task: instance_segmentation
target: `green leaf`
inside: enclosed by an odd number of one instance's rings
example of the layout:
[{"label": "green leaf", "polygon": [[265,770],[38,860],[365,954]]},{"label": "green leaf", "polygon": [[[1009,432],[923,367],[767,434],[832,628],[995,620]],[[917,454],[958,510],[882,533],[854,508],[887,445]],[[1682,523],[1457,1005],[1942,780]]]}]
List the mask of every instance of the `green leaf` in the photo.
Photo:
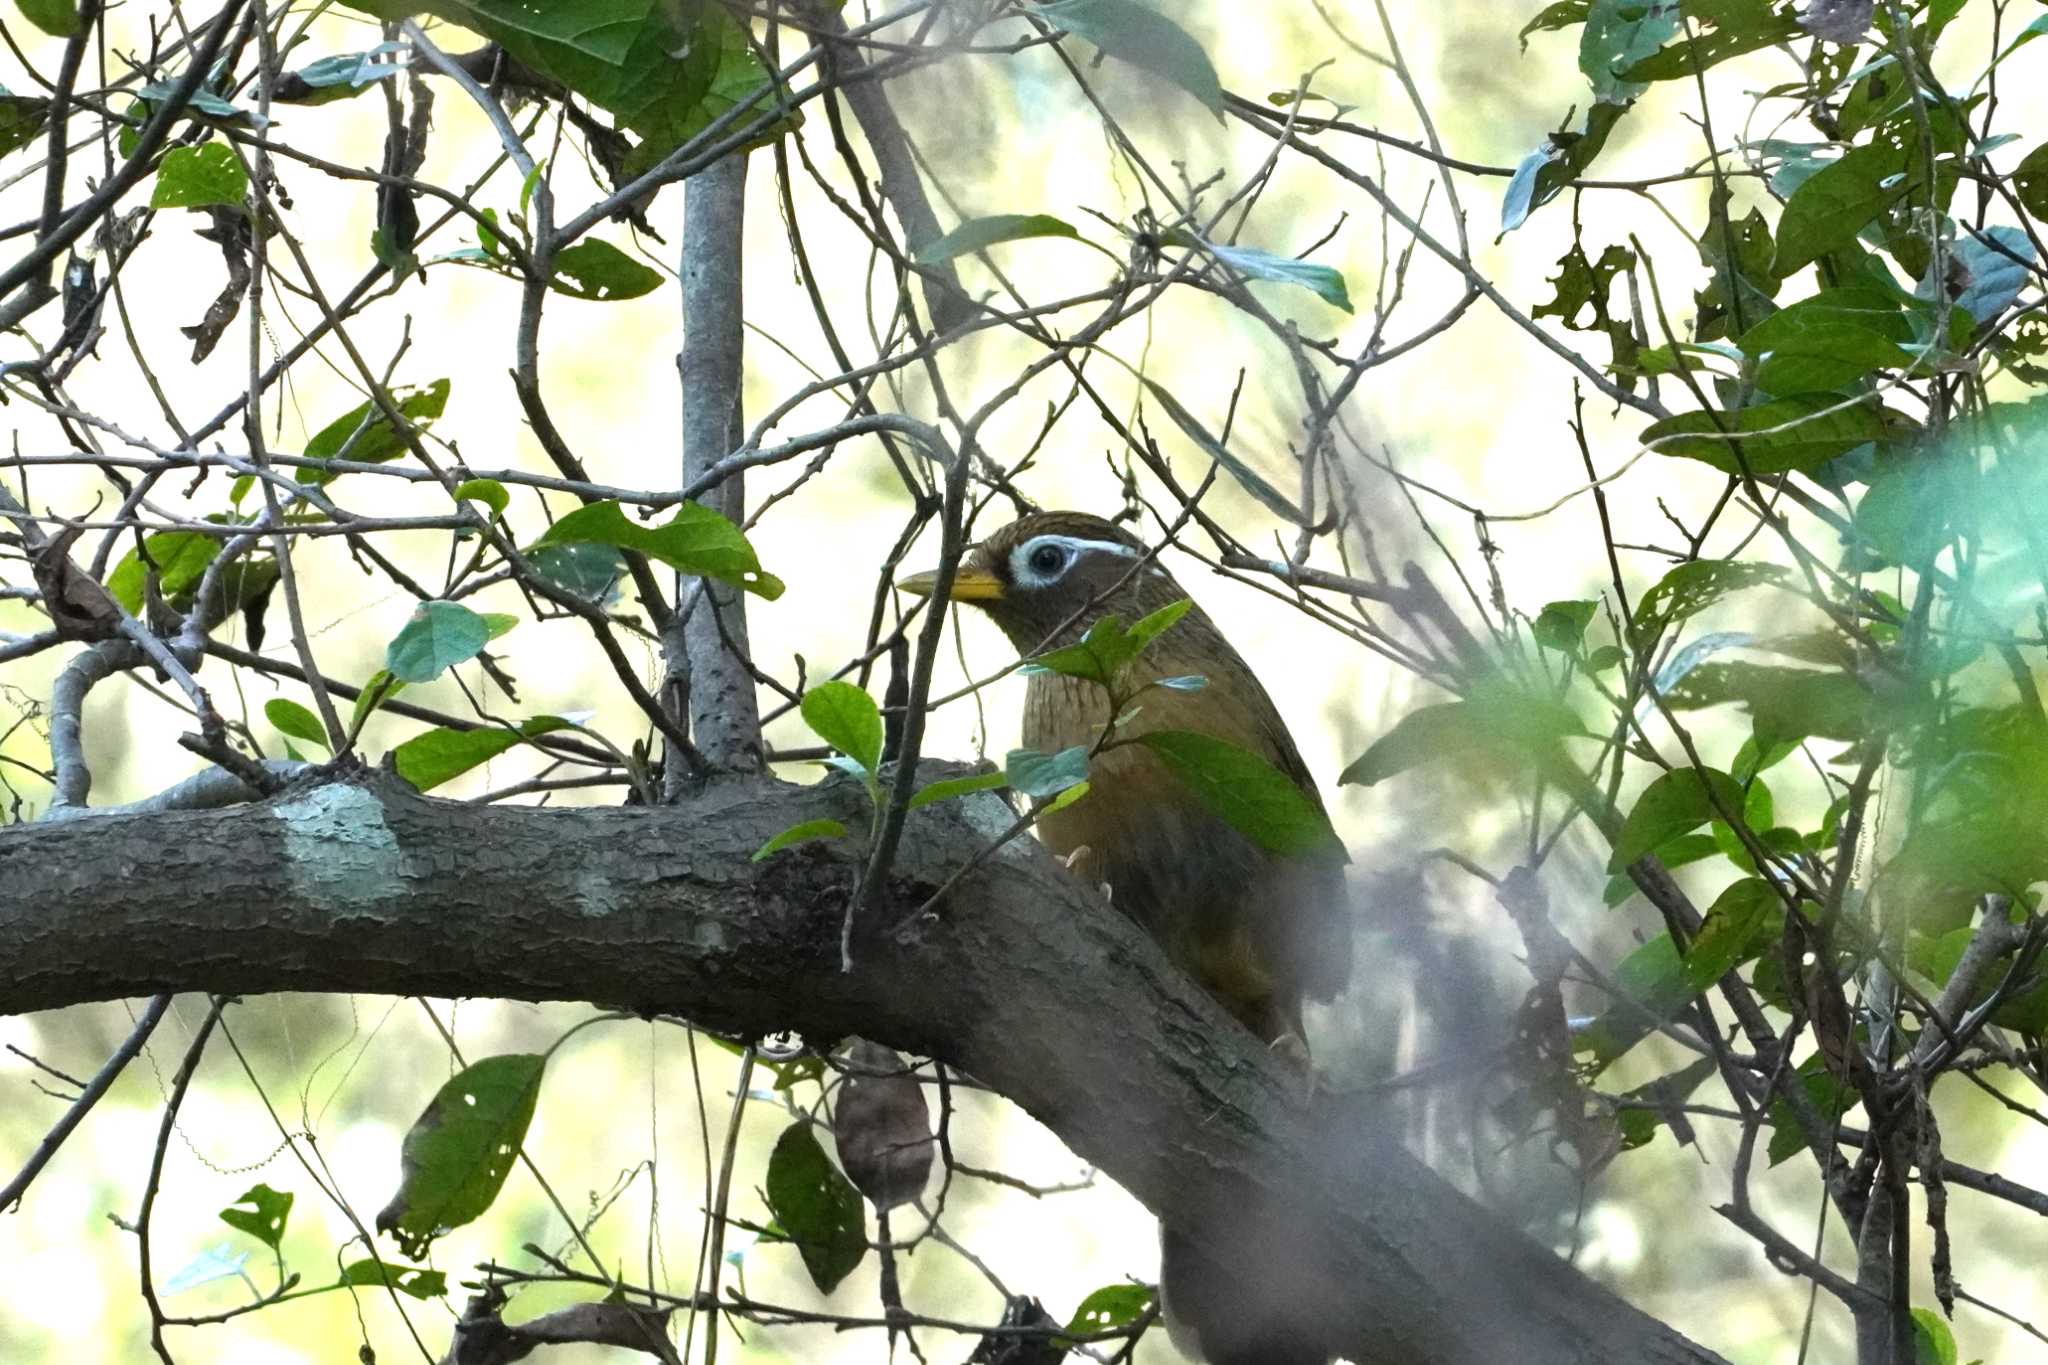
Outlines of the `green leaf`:
[{"label": "green leaf", "polygon": [[[2021,769],[2007,755],[1962,755],[1954,768],[1943,773],[1948,788],[1931,816],[1914,828],[1890,862],[1880,869],[1878,885],[1913,910],[1915,926],[1925,932],[1940,932],[1967,916],[1970,903],[1981,894],[1994,892],[2020,898],[2033,883],[2048,879],[2048,841],[2043,834],[2048,805],[2039,786],[2038,770]],[[1964,805],[1965,796],[1976,798],[1975,805]]]},{"label": "green leaf", "polygon": [[1401,719],[1340,774],[1340,784],[1373,785],[1406,770],[1435,760],[1452,759],[1496,767],[1504,762],[1519,767],[1546,767],[1562,758],[1561,741],[1586,733],[1577,715],[1561,701],[1496,679],[1475,687],[1468,699],[1423,707]]},{"label": "green leaf", "polygon": [[569,722],[557,716],[545,715],[527,720],[516,728],[492,726],[467,730],[439,727],[406,740],[391,751],[398,775],[421,792],[428,791],[537,736],[571,727]]},{"label": "green leaf", "polygon": [[25,19],[37,28],[50,35],[58,37],[71,37],[81,33],[83,26],[76,0],[17,0],[17,6]]},{"label": "green leaf", "polygon": [[[1597,262],[1590,260],[1579,242],[1575,241],[1558,263],[1560,272],[1551,279],[1557,290],[1552,300],[1532,309],[1531,317],[1555,316],[1570,330],[1600,333],[1608,338],[1613,356],[1609,368],[1621,373],[1643,368],[1642,352],[1632,322],[1625,313],[1618,317],[1610,301],[1616,279],[1632,270],[1637,260],[1634,252],[1617,244],[1607,247]],[[1649,368],[1677,368],[1660,358],[1653,358]]]},{"label": "green leaf", "polygon": [[[360,463],[383,463],[406,453],[409,446],[375,404],[366,401],[326,425],[308,441],[304,453],[308,459],[344,459]],[[451,382],[443,377],[423,387],[395,386],[389,395],[399,414],[415,427],[425,430],[444,413]],[[314,468],[301,468],[296,475],[297,481],[323,486],[339,474]]]},{"label": "green leaf", "polygon": [[606,603],[614,596],[626,569],[618,548],[593,542],[535,546],[526,555],[537,577],[570,594],[596,604]]},{"label": "green leaf", "polygon": [[1684,977],[1695,991],[1705,991],[1741,963],[1758,955],[1773,941],[1782,928],[1782,902],[1767,881],[1753,876],[1737,881],[1724,890],[1710,908],[1697,934],[1683,956]]},{"label": "green leaf", "polygon": [[[1823,1123],[1831,1123],[1847,1114],[1859,1102],[1854,1090],[1827,1070],[1825,1054],[1816,1051],[1797,1067],[1798,1081]],[[1805,1136],[1788,1100],[1780,1098],[1771,1102],[1766,1113],[1774,1130],[1767,1146],[1768,1164],[1773,1167],[1808,1150]]]},{"label": "green leaf", "polygon": [[[2048,976],[2043,975],[2037,966],[2007,997],[1991,1017],[1994,1024],[2032,1037],[2048,1032]],[[1978,924],[1965,924],[1933,939],[1915,934],[1909,941],[1909,963],[1939,984],[1947,985],[1970,944],[1982,930]],[[2001,955],[1968,1003],[1973,1008],[1987,1001],[2014,964],[2010,955]]]},{"label": "green leaf", "polygon": [[1913,339],[1914,324],[1891,295],[1870,286],[1852,285],[1826,290],[1770,314],[1742,335],[1739,343],[1742,353],[1760,362],[1757,384],[1773,395],[1837,390],[1877,370],[1904,367],[1914,356],[1902,346]]},{"label": "green leaf", "polygon": [[294,1198],[293,1194],[275,1190],[262,1183],[258,1183],[245,1192],[230,1206],[219,1211],[219,1218],[230,1226],[256,1238],[274,1251],[280,1246]]},{"label": "green leaf", "polygon": [[1623,1150],[1631,1150],[1645,1145],[1653,1139],[1657,1130],[1670,1122],[1673,1106],[1682,1105],[1700,1085],[1718,1073],[1718,1065],[1713,1057],[1703,1057],[1686,1067],[1637,1087],[1618,1097],[1634,1106],[1658,1105],[1664,1108],[1624,1107],[1617,1110]]},{"label": "green leaf", "polygon": [[1750,327],[1738,340],[1740,351],[1754,359],[1795,344],[1810,331],[1849,328],[1866,331],[1893,342],[1904,343],[1913,339],[1913,324],[1893,295],[1870,285],[1851,284],[1827,289],[1783,308]]},{"label": "green leaf", "polygon": [[580,508],[558,520],[535,546],[598,543],[640,552],[682,572],[726,581],[771,601],[779,597],[784,589],[780,580],[762,570],[754,550],[738,527],[714,510],[696,503],[683,503],[669,522],[650,527],[631,521],[616,501],[601,501]]},{"label": "green leaf", "polygon": [[1701,343],[1680,342],[1673,345],[1639,348],[1630,364],[1610,366],[1617,371],[1647,376],[1659,376],[1691,372],[1712,372],[1713,367],[1706,362],[1711,358],[1729,358],[1730,349],[1722,343],[1707,342]]},{"label": "green leaf", "polygon": [[1089,793],[1091,784],[1084,780],[1067,787],[1061,791],[1037,812],[1041,815],[1050,815],[1075,804]]},{"label": "green leaf", "polygon": [[[735,21],[722,5],[697,5],[690,11],[698,21],[683,53],[682,65],[710,69],[710,83],[701,97],[666,128],[652,135],[624,158],[618,174],[622,178],[637,177],[656,166],[689,137],[705,130],[713,121],[744,102],[749,110],[734,127],[749,130],[741,151],[764,147],[801,125],[804,116],[796,108],[785,108],[788,93],[753,55],[748,29]],[[674,0],[664,0],[674,10]]]},{"label": "green leaf", "polygon": [[1000,214],[970,219],[916,252],[911,259],[920,265],[937,265],[961,256],[978,252],[998,243],[1031,238],[1058,237],[1079,240],[1077,230],[1062,219],[1046,214]]},{"label": "green leaf", "polygon": [[1136,1321],[1151,1308],[1155,1295],[1149,1287],[1134,1283],[1117,1283],[1103,1286],[1089,1293],[1077,1306],[1064,1328],[1067,1335],[1053,1338],[1055,1350],[1073,1350],[1079,1343],[1072,1338],[1083,1338],[1125,1327]]},{"label": "green leaf", "polygon": [[517,62],[585,97],[615,116],[624,127],[646,139],[652,157],[662,155],[709,122],[708,99],[731,49],[727,30],[737,28],[719,6],[676,5],[668,0],[579,0],[573,4],[540,4],[527,0],[348,0],[351,7],[391,21],[424,12],[462,26],[500,45]]},{"label": "green leaf", "polygon": [[[808,1052],[785,1062],[774,1062],[758,1057],[756,1065],[767,1070],[774,1076],[773,1090],[786,1093],[792,1091],[797,1084],[822,1080],[826,1069],[824,1060],[815,1053]],[[778,1234],[777,1240],[788,1240]]]},{"label": "green leaf", "polygon": [[[222,538],[201,532],[171,531],[150,534],[144,538],[143,547],[158,573],[159,589],[167,600],[181,599],[195,590],[222,547]],[[108,591],[132,616],[142,613],[147,570],[141,554],[131,548],[105,580]]]},{"label": "green leaf", "polygon": [[819,1291],[828,1295],[859,1265],[867,1250],[864,1203],[858,1191],[829,1161],[806,1121],[793,1122],[777,1141],[770,1160],[765,1189],[767,1204],[789,1239],[796,1244],[806,1268]]},{"label": "green leaf", "polygon": [[1155,639],[1179,621],[1193,605],[1191,599],[1180,599],[1147,615],[1127,630],[1113,613],[1097,619],[1079,642],[1037,655],[1026,661],[1026,671],[1051,672],[1087,680],[1107,688],[1115,686],[1122,672]]},{"label": "green leaf", "polygon": [[1759,774],[1773,767],[1799,750],[1796,740],[1771,740],[1760,744],[1757,735],[1744,741],[1729,769],[1731,777],[1740,785],[1746,785]]},{"label": "green leaf", "polygon": [[[1668,871],[1721,854],[1718,842],[1708,833],[1682,835],[1656,849],[1656,856]],[[1621,905],[1637,890],[1632,878],[1625,871],[1610,876],[1602,902],[1610,907]]]},{"label": "green leaf", "polygon": [[1523,26],[1518,35],[1523,51],[1527,51],[1529,36],[1534,33],[1556,31],[1584,23],[1590,12],[1592,0],[1553,0]]},{"label": "green leaf", "polygon": [[595,301],[617,301],[643,296],[662,286],[666,279],[660,272],[634,259],[607,242],[597,239],[584,239],[561,251],[555,258],[555,272],[549,287],[566,296]]},{"label": "green leaf", "polygon": [[1597,613],[1598,603],[1591,600],[1567,600],[1546,604],[1533,623],[1532,634],[1537,644],[1560,653],[1575,654],[1581,650],[1584,633]]},{"label": "green leaf", "polygon": [[1936,1310],[1925,1308],[1915,1308],[1910,1311],[1914,1326],[1915,1348],[1915,1365],[1958,1365],[1958,1349],[1948,1324]]},{"label": "green leaf", "polygon": [[1789,589],[1794,579],[1783,566],[1753,561],[1725,559],[1721,560],[1698,560],[1676,566],[1643,596],[1635,612],[1634,635],[1639,642],[1654,640],[1662,631],[1707,609],[1729,593],[1766,585]]},{"label": "green leaf", "polygon": [[222,142],[209,142],[198,146],[174,147],[160,161],[149,205],[154,209],[185,208],[240,204],[248,190],[248,175],[231,147]]},{"label": "green leaf", "polygon": [[1596,100],[1619,103],[1635,98],[1644,87],[1622,77],[1620,73],[1656,53],[1679,29],[1680,18],[1678,0],[1593,0],[1585,16],[1578,63],[1590,82]]},{"label": "green leaf", "polygon": [[1701,827],[1724,810],[1740,812],[1744,803],[1741,789],[1724,773],[1712,769],[1700,770],[1688,768],[1674,770],[1661,775],[1642,792],[1626,817],[1617,836],[1609,862],[1609,873],[1623,872],[1638,859],[1650,855],[1667,842]]},{"label": "green leaf", "polygon": [[491,639],[490,625],[483,617],[458,603],[435,600],[419,603],[406,624],[387,646],[386,667],[395,678],[406,683],[424,683],[437,677],[448,668],[475,657]]},{"label": "green leaf", "polygon": [[1457,701],[1424,706],[1405,715],[1340,774],[1339,783],[1372,786],[1407,770],[1448,754],[1471,734],[1469,702]]},{"label": "green leaf", "polygon": [[396,76],[406,69],[387,51],[381,50],[338,54],[316,60],[284,76],[278,83],[274,99],[304,106],[317,106],[353,97],[378,80]]},{"label": "green leaf", "polygon": [[1709,285],[1695,296],[1697,307],[1693,340],[1704,344],[1723,339],[1776,309],[1772,300],[1782,285],[1772,266],[1776,251],[1769,224],[1758,209],[1752,208],[1746,217],[1736,220],[1729,211],[1732,193],[1724,184],[1709,195],[1708,221],[1698,238],[1700,259],[1713,269]]},{"label": "green leaf", "polygon": [[2042,15],[2032,20],[2002,48],[1979,79],[1980,83],[1999,65],[2019,48],[2036,38],[2048,35],[2048,15]]},{"label": "green leaf", "polygon": [[909,803],[909,809],[914,810],[929,804],[977,792],[1000,789],[1008,785],[1007,775],[1000,771],[983,773],[932,782],[914,793]]},{"label": "green leaf", "polygon": [[880,711],[873,699],[861,688],[851,683],[835,680],[823,683],[806,691],[800,704],[802,717],[813,732],[832,747],[853,760],[870,778],[879,771],[884,738],[884,727]]},{"label": "green leaf", "polygon": [[5,156],[32,142],[41,135],[48,122],[49,101],[45,98],[10,94],[0,87],[0,156]]},{"label": "green leaf", "polygon": [[1008,785],[1023,795],[1040,800],[1058,796],[1078,785],[1085,785],[1088,773],[1089,755],[1086,747],[1076,745],[1052,754],[1022,749],[1010,750],[1005,758],[1004,773]]},{"label": "green leaf", "polygon": [[1148,378],[1144,384],[1151,395],[1185,434],[1228,471],[1241,486],[1276,515],[1298,526],[1304,524],[1303,514],[1292,502],[1225,447],[1166,389]]},{"label": "green leaf", "polygon": [[1052,23],[1092,43],[1108,55],[1162,77],[1197,98],[1220,119],[1224,108],[1223,93],[1216,70],[1201,45],[1176,23],[1136,0],[1042,0],[1035,11]]},{"label": "green leaf", "polygon": [[446,1231],[473,1221],[491,1207],[523,1144],[536,1106],[546,1058],[538,1055],[510,1054],[486,1058],[470,1065],[443,1084],[405,1136],[402,1146],[400,1187],[376,1219],[377,1230],[392,1232],[404,1254],[413,1261],[423,1258],[432,1240]]},{"label": "green leaf", "polygon": [[1132,647],[1133,658],[1152,642],[1182,619],[1193,607],[1192,599],[1182,598],[1154,611],[1136,621],[1125,634],[1125,639]]},{"label": "green leaf", "polygon": [[[2029,214],[2038,220],[2048,221],[2048,141],[2044,141],[2025,156],[2014,169],[2009,181],[2019,201]],[[2048,24],[2048,16],[2043,16],[2036,24]]]},{"label": "green leaf", "polygon": [[397,1265],[371,1257],[357,1260],[344,1267],[337,1285],[387,1288],[422,1301],[438,1298],[446,1292],[446,1275],[443,1271]]},{"label": "green leaf", "polygon": [[1031,657],[1024,665],[1025,672],[1049,672],[1093,682],[1104,687],[1111,686],[1118,671],[1129,658],[1124,649],[1126,637],[1118,618],[1110,614],[1097,619],[1080,641]]},{"label": "green leaf", "polygon": [[[1695,410],[1663,419],[1645,429],[1638,438],[1664,455],[1697,460],[1729,474],[1740,473],[1746,463],[1749,473],[1763,475],[1811,469],[1864,443],[1881,439],[1885,435],[1884,421],[1873,400],[1846,406],[1840,394],[1806,394],[1780,398],[1734,412]],[[1743,460],[1736,460],[1738,437]]]},{"label": "green leaf", "polygon": [[407,684],[394,676],[388,669],[381,669],[372,675],[357,696],[352,712],[350,726],[350,736],[359,734],[366,718],[384,703],[403,691]]},{"label": "green leaf", "polygon": [[490,508],[494,516],[502,516],[509,505],[509,494],[504,485],[496,480],[485,478],[478,478],[463,481],[454,489],[454,497],[458,500],[469,500],[481,502]]},{"label": "green leaf", "polygon": [[1354,312],[1343,274],[1336,268],[1278,255],[1255,248],[1208,243],[1206,248],[1218,259],[1251,278],[1291,284],[1306,289],[1333,306],[1347,313]]},{"label": "green leaf", "polygon": [[843,823],[832,818],[821,818],[798,823],[771,837],[752,855],[751,861],[758,862],[778,852],[798,844],[823,839],[845,837],[847,830]]},{"label": "green leaf", "polygon": [[1815,736],[1853,742],[1873,735],[1882,717],[1871,692],[1848,672],[1779,667],[1739,661],[1715,661],[1698,665],[1665,691],[1666,702],[1675,710],[1699,709],[1732,702],[1744,705],[1753,717],[1755,733],[1774,745]]},{"label": "green leaf", "polygon": [[1774,273],[1781,279],[1854,240],[1904,189],[1894,180],[1903,168],[1903,154],[1888,143],[1880,142],[1855,148],[1813,174],[1792,194],[1779,219]]},{"label": "green leaf", "polygon": [[1623,998],[1604,1010],[1574,1038],[1575,1051],[1591,1055],[1597,1070],[1620,1058],[1659,1025],[1676,1017],[1697,993],[1685,976],[1682,957],[1669,934],[1660,934],[1635,949],[1616,966],[1611,979]]},{"label": "green leaf", "polygon": [[1136,737],[1136,742],[1150,750],[1211,810],[1264,849],[1286,857],[1319,853],[1343,856],[1343,848],[1317,800],[1259,754],[1219,738],[1187,730],[1155,730]]},{"label": "green leaf", "polygon": [[275,698],[265,703],[264,714],[271,725],[284,735],[326,748],[329,744],[329,738],[322,723],[310,709],[289,699]]},{"label": "green leaf", "polygon": [[1796,16],[1789,6],[1780,6],[1776,0],[1686,0],[1685,10],[1702,29],[1696,36],[1671,44],[1621,72],[1622,77],[1635,83],[1674,79],[1689,79],[1723,61],[1802,36]]},{"label": "green leaf", "polygon": [[1837,390],[1880,370],[1903,368],[1912,359],[1901,347],[1874,332],[1854,325],[1814,326],[1773,350],[1756,371],[1756,383],[1764,392],[1776,395]]}]

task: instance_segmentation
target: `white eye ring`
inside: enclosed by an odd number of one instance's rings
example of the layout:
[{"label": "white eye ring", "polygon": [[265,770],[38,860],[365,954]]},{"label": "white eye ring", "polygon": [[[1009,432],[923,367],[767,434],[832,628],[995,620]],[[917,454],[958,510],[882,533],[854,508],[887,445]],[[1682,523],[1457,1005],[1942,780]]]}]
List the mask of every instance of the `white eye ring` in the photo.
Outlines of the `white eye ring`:
[{"label": "white eye ring", "polygon": [[1065,535],[1048,534],[1034,537],[1013,549],[1010,560],[1011,580],[1016,587],[1027,589],[1046,588],[1061,579],[1083,555],[1099,552],[1112,554],[1125,558],[1135,558],[1139,552],[1119,542],[1087,540]]}]

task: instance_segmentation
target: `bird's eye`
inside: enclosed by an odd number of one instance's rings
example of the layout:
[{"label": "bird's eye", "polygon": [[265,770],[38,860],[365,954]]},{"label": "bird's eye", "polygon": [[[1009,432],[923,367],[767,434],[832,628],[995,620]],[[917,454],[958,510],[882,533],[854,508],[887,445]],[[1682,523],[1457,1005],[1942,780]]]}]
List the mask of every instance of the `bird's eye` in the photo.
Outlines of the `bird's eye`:
[{"label": "bird's eye", "polygon": [[1058,574],[1066,565],[1068,552],[1060,545],[1048,543],[1040,546],[1031,552],[1028,562],[1032,571],[1042,578],[1049,579]]}]

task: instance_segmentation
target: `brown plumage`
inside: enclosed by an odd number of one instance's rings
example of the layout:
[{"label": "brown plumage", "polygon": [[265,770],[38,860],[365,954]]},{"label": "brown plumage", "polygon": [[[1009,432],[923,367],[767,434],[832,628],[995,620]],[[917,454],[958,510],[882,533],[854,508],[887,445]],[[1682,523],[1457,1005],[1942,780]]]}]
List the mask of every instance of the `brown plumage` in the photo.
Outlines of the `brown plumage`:
[{"label": "brown plumage", "polygon": [[[1089,880],[1109,887],[1113,904],[1145,928],[1181,966],[1263,1040],[1300,1039],[1303,1001],[1330,998],[1345,985],[1351,962],[1349,919],[1338,852],[1286,858],[1269,853],[1212,812],[1149,749],[1131,744],[1094,757],[1088,798],[1039,821],[1040,838]],[[982,608],[1025,656],[1073,643],[1099,618],[1112,613],[1127,624],[1189,596],[1128,532],[1102,519],[1074,511],[1028,515],[993,534],[962,558],[950,596]],[[1147,689],[1122,733],[1191,729],[1233,742],[1264,757],[1320,806],[1315,784],[1278,711],[1248,665],[1197,606],[1151,645],[1132,667],[1128,686],[1195,673],[1208,680],[1200,690]],[[1162,1235],[1162,1284],[1179,1341],[1191,1336],[1213,1365],[1320,1365],[1330,1356],[1303,1335],[1300,1311],[1287,1306],[1284,1270],[1275,1266],[1227,1265],[1183,1237]],[[1042,672],[1027,684],[1022,744],[1046,752],[1095,742],[1111,719],[1110,698],[1093,682]],[[933,576],[919,575],[902,586],[928,595]]]}]

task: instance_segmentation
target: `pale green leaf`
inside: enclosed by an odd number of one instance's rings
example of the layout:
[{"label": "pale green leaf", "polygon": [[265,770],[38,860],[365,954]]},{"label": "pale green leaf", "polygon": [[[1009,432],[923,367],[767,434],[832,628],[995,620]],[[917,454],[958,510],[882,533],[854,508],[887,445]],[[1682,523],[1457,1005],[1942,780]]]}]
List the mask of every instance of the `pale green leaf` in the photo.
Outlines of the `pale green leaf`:
[{"label": "pale green leaf", "polygon": [[1001,789],[1009,783],[1006,774],[999,770],[956,778],[939,780],[926,785],[913,794],[908,807],[913,810],[932,803],[977,792]]},{"label": "pale green leaf", "polygon": [[159,165],[149,204],[152,209],[185,208],[240,204],[248,190],[248,175],[231,147],[222,142],[209,142],[197,146],[175,147],[165,153]]},{"label": "pale green leaf", "polygon": [[322,723],[310,709],[296,702],[283,698],[274,698],[265,703],[264,714],[272,726],[285,735],[326,748],[330,742]]},{"label": "pale green leaf", "polygon": [[421,792],[428,791],[539,735],[571,727],[568,721],[552,715],[535,717],[516,727],[494,726],[463,730],[444,727],[430,730],[408,739],[391,751],[397,774]]},{"label": "pale green leaf", "polygon": [[806,724],[829,745],[851,759],[869,776],[878,773],[885,734],[882,717],[874,700],[861,688],[846,681],[832,680],[806,690],[799,707]]},{"label": "pale green leaf", "polygon": [[1048,214],[998,214],[968,220],[915,253],[912,259],[919,265],[936,265],[999,243],[1032,238],[1055,237],[1078,239],[1079,235],[1075,228],[1063,220]]},{"label": "pale green leaf", "polygon": [[845,837],[847,830],[843,823],[832,818],[820,818],[798,823],[771,837],[752,855],[751,861],[759,862],[780,851],[802,843],[823,839]]}]

